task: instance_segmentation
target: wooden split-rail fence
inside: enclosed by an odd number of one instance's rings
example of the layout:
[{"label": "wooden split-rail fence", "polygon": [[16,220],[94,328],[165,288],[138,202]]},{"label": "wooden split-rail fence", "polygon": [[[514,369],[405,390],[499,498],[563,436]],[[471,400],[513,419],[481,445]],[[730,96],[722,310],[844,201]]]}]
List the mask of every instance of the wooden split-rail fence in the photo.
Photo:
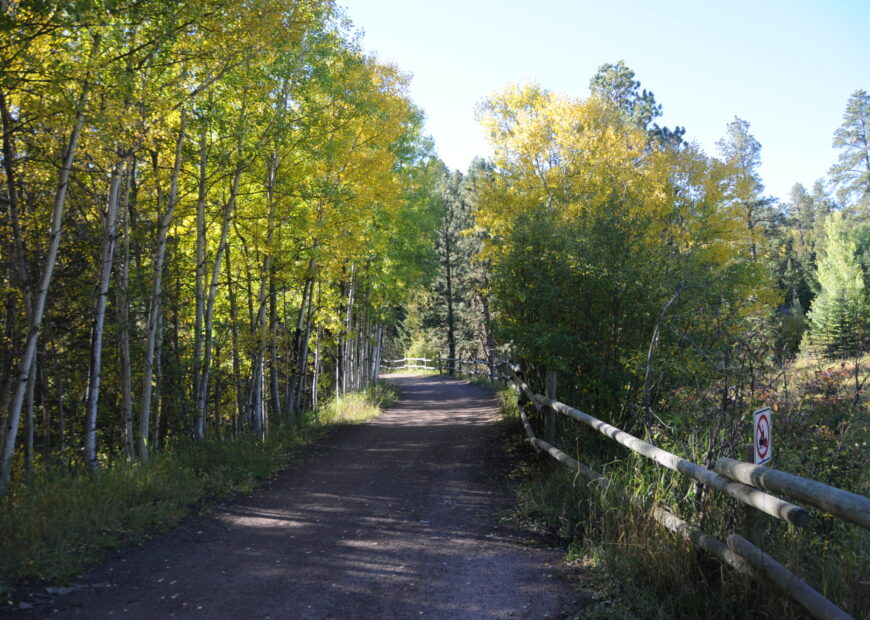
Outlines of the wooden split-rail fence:
[{"label": "wooden split-rail fence", "polygon": [[442,357],[432,358],[405,358],[381,361],[381,372],[390,372],[409,369],[437,371],[441,373],[453,371],[455,374],[467,376],[486,378],[493,381],[498,378],[497,369],[501,363],[494,360],[471,359]]},{"label": "wooden split-rail fence", "polygon": [[[534,394],[511,363],[501,363],[498,377],[513,385],[523,401],[545,414],[544,439],[537,436],[524,410],[520,407],[522,422],[529,441],[536,450],[547,454],[566,467],[576,472],[603,491],[614,490],[609,479],[554,446],[556,417],[562,415],[587,426],[642,456],[705,485],[727,494],[750,507],[799,527],[807,527],[812,517],[806,509],[783,499],[779,496],[807,505],[866,529],[870,529],[870,498],[777,470],[728,458],[719,459],[712,470],[684,459],[629,434],[601,420],[556,400],[556,375],[548,370],[546,378],[546,395]],[[801,606],[813,617],[828,620],[852,617],[750,541],[736,533],[729,534],[724,543],[661,506],[645,507],[651,518],[675,534],[694,544],[735,570],[756,580],[764,580],[772,584]]]}]

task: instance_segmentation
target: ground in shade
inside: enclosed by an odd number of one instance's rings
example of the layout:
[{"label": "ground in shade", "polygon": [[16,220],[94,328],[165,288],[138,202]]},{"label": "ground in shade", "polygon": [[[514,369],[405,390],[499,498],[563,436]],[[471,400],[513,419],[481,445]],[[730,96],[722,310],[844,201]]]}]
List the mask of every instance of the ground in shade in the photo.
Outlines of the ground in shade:
[{"label": "ground in shade", "polygon": [[294,467],[254,493],[218,506],[211,514],[187,520],[181,527],[138,548],[124,552],[83,576],[81,587],[14,615],[18,617],[114,617],[149,618],[183,616],[234,618],[454,618],[557,617],[572,613],[575,599],[559,549],[547,549],[499,518],[511,508],[511,492],[499,464],[499,443],[493,428],[497,409],[491,394],[476,386],[443,377],[392,377],[402,390],[402,398],[377,421],[336,431]]}]

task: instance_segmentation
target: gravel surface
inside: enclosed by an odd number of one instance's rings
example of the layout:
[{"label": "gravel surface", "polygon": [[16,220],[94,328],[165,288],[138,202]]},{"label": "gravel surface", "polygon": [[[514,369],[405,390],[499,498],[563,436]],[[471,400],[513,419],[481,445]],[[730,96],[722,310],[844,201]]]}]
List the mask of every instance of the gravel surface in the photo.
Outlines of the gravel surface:
[{"label": "gravel surface", "polygon": [[437,377],[393,376],[403,397],[376,421],[337,430],[289,470],[255,492],[221,504],[209,514],[187,519],[180,527],[137,548],[128,549],[84,575],[80,583],[13,615],[18,618],[161,618],[177,616],[212,618],[455,618],[559,617],[570,614],[576,599],[559,549],[548,548],[500,517],[511,509],[512,497],[494,424],[497,404],[488,392],[467,382]]}]

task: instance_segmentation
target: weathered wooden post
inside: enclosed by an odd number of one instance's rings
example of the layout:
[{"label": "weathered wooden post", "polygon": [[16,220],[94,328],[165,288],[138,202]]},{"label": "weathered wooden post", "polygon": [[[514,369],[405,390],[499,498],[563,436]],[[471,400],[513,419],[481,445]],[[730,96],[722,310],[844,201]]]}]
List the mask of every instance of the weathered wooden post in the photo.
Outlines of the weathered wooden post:
[{"label": "weathered wooden post", "polygon": [[[753,507],[747,505],[745,509],[744,532],[744,537],[755,544],[759,542],[757,534],[759,523],[757,510]],[[744,445],[744,460],[749,463],[754,463],[754,454],[755,448],[754,443],[748,443]]]},{"label": "weathered wooden post", "polygon": [[[546,413],[545,441],[551,445],[555,446],[556,428],[556,412],[553,408],[547,407]],[[552,400],[556,400],[556,372],[547,369],[545,383],[545,395]]]},{"label": "weathered wooden post", "polygon": [[[756,509],[750,505],[746,505],[744,509],[745,510],[744,525],[744,537],[756,545],[760,543],[758,534],[759,524],[759,516]],[[759,600],[759,592],[760,584],[755,578],[748,577],[746,587],[746,608],[751,610],[756,608]],[[744,452],[743,456],[745,461],[750,463],[754,463],[755,453],[755,442],[744,444]]]}]

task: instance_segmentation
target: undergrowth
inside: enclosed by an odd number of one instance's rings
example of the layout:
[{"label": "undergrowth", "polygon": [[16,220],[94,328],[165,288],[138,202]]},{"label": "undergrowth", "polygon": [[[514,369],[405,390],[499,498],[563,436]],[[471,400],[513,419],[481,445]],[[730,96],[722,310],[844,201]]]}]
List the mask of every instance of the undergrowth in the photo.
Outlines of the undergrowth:
[{"label": "undergrowth", "polygon": [[151,535],[171,528],[187,515],[235,492],[246,492],[288,465],[299,447],[320,436],[331,425],[361,422],[376,417],[397,398],[397,388],[385,382],[377,382],[365,392],[350,394],[327,404],[321,411],[316,422],[314,414],[309,414],[310,422],[302,431],[274,426],[266,436],[245,435],[234,438],[176,442],[144,464],[120,462],[104,469],[95,477],[83,472],[45,471],[12,487],[0,505],[0,596],[7,597],[14,587],[28,581],[68,583],[88,564],[99,560],[108,550],[139,542]]},{"label": "undergrowth", "polygon": [[[727,497],[699,499],[699,486],[626,450],[618,454],[595,452],[594,432],[589,430],[591,442],[577,441],[573,447],[560,446],[579,460],[593,466],[610,479],[612,491],[604,496],[572,471],[557,465],[552,459],[534,454],[521,427],[515,392],[507,388],[499,393],[503,415],[513,428],[509,449],[516,454],[514,476],[519,480],[517,519],[530,529],[561,538],[568,551],[568,561],[579,569],[580,585],[589,598],[580,618],[642,617],[647,618],[674,618],[802,617],[803,611],[773,588],[762,583],[749,586],[747,579],[659,526],[639,506],[661,505],[723,540],[732,531],[745,534],[748,510]],[[870,538],[865,530],[814,513],[814,526],[802,531],[754,511],[755,526],[753,534],[758,544],[855,617],[870,617],[870,555]]]}]

